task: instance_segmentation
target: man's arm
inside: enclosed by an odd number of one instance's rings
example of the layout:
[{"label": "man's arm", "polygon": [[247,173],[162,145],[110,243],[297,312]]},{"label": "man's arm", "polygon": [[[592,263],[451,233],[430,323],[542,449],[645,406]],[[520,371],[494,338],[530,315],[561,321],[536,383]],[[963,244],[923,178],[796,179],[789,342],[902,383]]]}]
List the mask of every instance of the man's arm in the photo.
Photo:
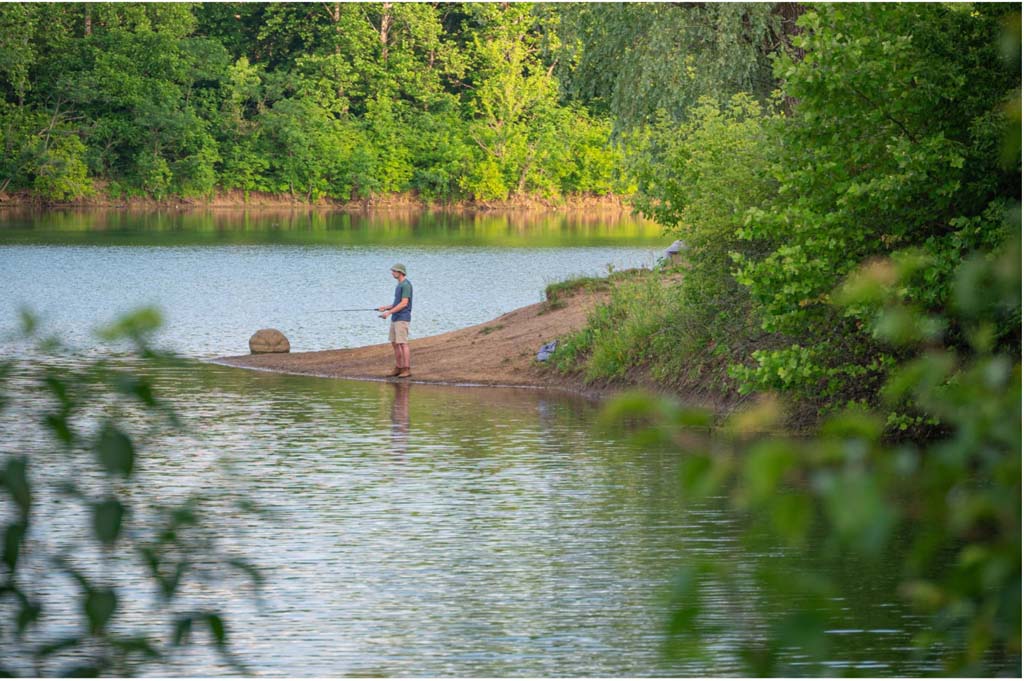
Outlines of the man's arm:
[{"label": "man's arm", "polygon": [[409,298],[403,298],[400,302],[392,307],[383,306],[378,309],[385,313],[381,315],[381,318],[386,318],[389,314],[393,314],[403,309],[408,306],[409,302]]}]

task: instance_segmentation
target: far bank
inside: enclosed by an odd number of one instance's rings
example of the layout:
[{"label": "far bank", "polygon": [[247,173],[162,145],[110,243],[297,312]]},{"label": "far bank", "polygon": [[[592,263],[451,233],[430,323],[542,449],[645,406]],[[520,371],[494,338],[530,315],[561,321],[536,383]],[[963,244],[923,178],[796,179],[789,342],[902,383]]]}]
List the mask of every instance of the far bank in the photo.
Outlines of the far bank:
[{"label": "far bank", "polygon": [[627,195],[570,194],[561,196],[519,195],[503,200],[480,200],[468,199],[447,201],[425,198],[413,192],[384,194],[356,200],[339,200],[326,197],[310,200],[282,193],[230,191],[213,193],[207,196],[170,196],[159,198],[148,196],[118,196],[99,190],[90,195],[65,202],[48,200],[38,194],[28,191],[0,193],[0,208],[25,209],[120,209],[143,210],[166,209],[254,209],[329,210],[349,212],[380,210],[417,212],[426,211],[475,212],[527,211],[532,212],[561,211],[597,211],[605,214],[634,212]]}]

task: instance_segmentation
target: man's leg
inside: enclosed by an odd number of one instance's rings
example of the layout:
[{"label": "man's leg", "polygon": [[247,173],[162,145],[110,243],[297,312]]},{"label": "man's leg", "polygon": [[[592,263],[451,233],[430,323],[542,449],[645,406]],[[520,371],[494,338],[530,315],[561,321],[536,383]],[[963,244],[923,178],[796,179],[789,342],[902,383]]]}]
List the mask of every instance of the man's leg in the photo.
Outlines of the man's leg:
[{"label": "man's leg", "polygon": [[391,377],[398,376],[401,372],[402,360],[400,346],[396,342],[392,341],[392,346],[395,359],[395,368],[386,374],[386,376]]},{"label": "man's leg", "polygon": [[398,351],[401,357],[401,362],[399,366],[407,370],[411,368],[410,359],[410,354],[409,345],[406,343],[398,344]]}]

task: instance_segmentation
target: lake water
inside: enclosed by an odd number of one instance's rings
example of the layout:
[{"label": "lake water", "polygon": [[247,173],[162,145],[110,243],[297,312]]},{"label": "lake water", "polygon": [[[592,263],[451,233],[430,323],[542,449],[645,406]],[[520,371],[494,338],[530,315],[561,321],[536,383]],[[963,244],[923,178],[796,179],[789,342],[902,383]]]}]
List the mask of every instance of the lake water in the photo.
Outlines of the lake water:
[{"label": "lake water", "polygon": [[388,268],[397,261],[406,264],[415,289],[413,336],[427,336],[483,322],[510,310],[541,301],[545,285],[579,274],[598,275],[613,269],[652,266],[666,244],[657,225],[621,218],[613,224],[584,218],[542,218],[528,224],[510,216],[463,218],[441,216],[360,218],[344,214],[293,214],[254,216],[234,213],[100,214],[68,212],[0,216],[0,267],[6,281],[13,283],[0,301],[0,329],[17,323],[19,309],[27,307],[43,317],[65,342],[81,349],[96,349],[93,330],[121,313],[147,304],[160,308],[167,321],[160,342],[187,356],[201,358],[248,353],[248,337],[259,328],[272,327],[286,333],[294,352],[356,346],[387,341],[387,325],[371,312],[332,312],[338,309],[375,307],[392,302],[394,283]]},{"label": "lake water", "polygon": [[[738,651],[798,605],[754,578],[761,569],[812,565],[840,576],[839,622],[830,632],[830,674],[915,675],[938,671],[907,653],[910,637],[921,623],[896,600],[895,573],[768,546],[753,550],[741,539],[750,525],[721,499],[688,504],[677,481],[680,453],[648,448],[597,427],[598,404],[539,391],[368,383],[266,374],[206,364],[197,360],[245,351],[248,334],[263,325],[281,328],[299,351],[381,342],[384,328],[376,319],[325,314],[318,310],[389,302],[393,286],[387,267],[402,260],[416,286],[415,331],[422,336],[480,322],[541,298],[544,284],[569,276],[651,264],[665,243],[656,227],[633,221],[435,217],[412,219],[312,215],[130,215],[109,212],[18,215],[0,220],[0,266],[7,286],[0,305],[0,329],[12,330],[21,305],[38,311],[72,349],[54,357],[5,336],[0,352],[16,359],[13,404],[0,417],[0,453],[31,452],[43,487],[64,475],[89,476],[68,461],[30,420],[50,403],[26,382],[40,366],[79,367],[90,358],[114,356],[115,365],[145,372],[185,421],[181,430],[155,425],[131,408],[121,414],[143,443],[139,475],[158,502],[171,503],[199,493],[222,512],[214,518],[222,547],[257,564],[268,576],[259,604],[246,589],[214,585],[194,597],[226,606],[233,648],[254,673],[295,676],[381,675],[404,676],[717,676],[743,673]],[[701,658],[664,654],[673,580],[682,568],[704,556],[728,562],[734,569],[730,579],[707,578],[701,585],[701,620],[709,654]],[[158,305],[168,321],[159,342],[190,359],[178,367],[141,363],[92,340],[91,329],[138,304]],[[201,676],[230,672],[217,658],[198,651],[151,672]],[[145,626],[148,594],[140,591],[122,615],[126,624]],[[251,499],[270,512],[253,520],[227,510],[239,499]],[[49,527],[46,542],[74,544],[79,527]],[[46,588],[56,600],[74,587],[54,582]],[[787,662],[798,672],[803,660],[793,652]],[[107,413],[109,406],[94,405],[88,418]]]}]

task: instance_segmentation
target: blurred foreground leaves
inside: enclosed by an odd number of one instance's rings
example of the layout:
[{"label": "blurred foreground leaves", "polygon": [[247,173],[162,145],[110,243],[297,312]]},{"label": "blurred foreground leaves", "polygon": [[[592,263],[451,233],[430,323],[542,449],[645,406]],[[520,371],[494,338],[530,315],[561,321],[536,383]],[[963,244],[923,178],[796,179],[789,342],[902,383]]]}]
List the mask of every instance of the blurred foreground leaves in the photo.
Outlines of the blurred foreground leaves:
[{"label": "blurred foreground leaves", "polygon": [[[756,528],[749,540],[813,550],[846,560],[877,562],[899,555],[899,595],[931,623],[914,633],[914,654],[940,665],[945,675],[1020,675],[1021,656],[1021,246],[1019,230],[1007,245],[992,253],[979,254],[960,264],[945,312],[926,312],[907,300],[905,281],[927,263],[925,254],[909,252],[866,264],[835,292],[839,304],[875,309],[874,334],[907,353],[909,359],[893,372],[884,392],[889,404],[935,426],[926,440],[897,440],[885,413],[852,408],[824,422],[814,437],[797,439],[773,433],[782,411],[779,402],[769,396],[744,413],[733,415],[714,440],[703,435],[710,418],[653,396],[626,395],[607,407],[606,420],[630,426],[644,442],[670,444],[683,452],[680,471],[683,492],[689,500],[723,494]],[[738,653],[750,675],[819,675],[828,671],[828,630],[840,585],[830,574],[764,568],[757,576],[759,586],[770,593],[793,595],[791,612],[749,639]],[[668,647],[675,654],[693,656],[709,652],[708,622],[701,622],[701,584],[706,577],[732,581],[736,567],[701,558],[680,574],[674,593]],[[1009,220],[1021,221],[1018,208]]]},{"label": "blurred foreground leaves", "polygon": [[[225,616],[202,595],[216,582],[243,577],[258,588],[262,579],[258,570],[243,559],[222,552],[209,525],[220,514],[196,495],[168,507],[157,502],[165,496],[137,473],[144,450],[130,422],[165,430],[181,428],[173,408],[158,397],[149,378],[104,359],[68,364],[56,339],[38,339],[39,320],[25,311],[22,332],[45,353],[54,353],[55,362],[0,363],[0,407],[10,412],[27,396],[30,407],[3,415],[11,436],[22,436],[38,424],[51,446],[34,441],[17,454],[5,454],[0,464],[0,517],[4,539],[0,572],[0,676],[130,676],[170,666],[199,629],[226,665],[239,672],[245,669],[231,652]],[[156,310],[144,309],[125,316],[99,333],[101,340],[131,343],[135,355],[150,364],[174,364],[181,360],[153,348],[149,340],[162,321]],[[149,602],[139,594],[147,584],[151,587]]]}]

